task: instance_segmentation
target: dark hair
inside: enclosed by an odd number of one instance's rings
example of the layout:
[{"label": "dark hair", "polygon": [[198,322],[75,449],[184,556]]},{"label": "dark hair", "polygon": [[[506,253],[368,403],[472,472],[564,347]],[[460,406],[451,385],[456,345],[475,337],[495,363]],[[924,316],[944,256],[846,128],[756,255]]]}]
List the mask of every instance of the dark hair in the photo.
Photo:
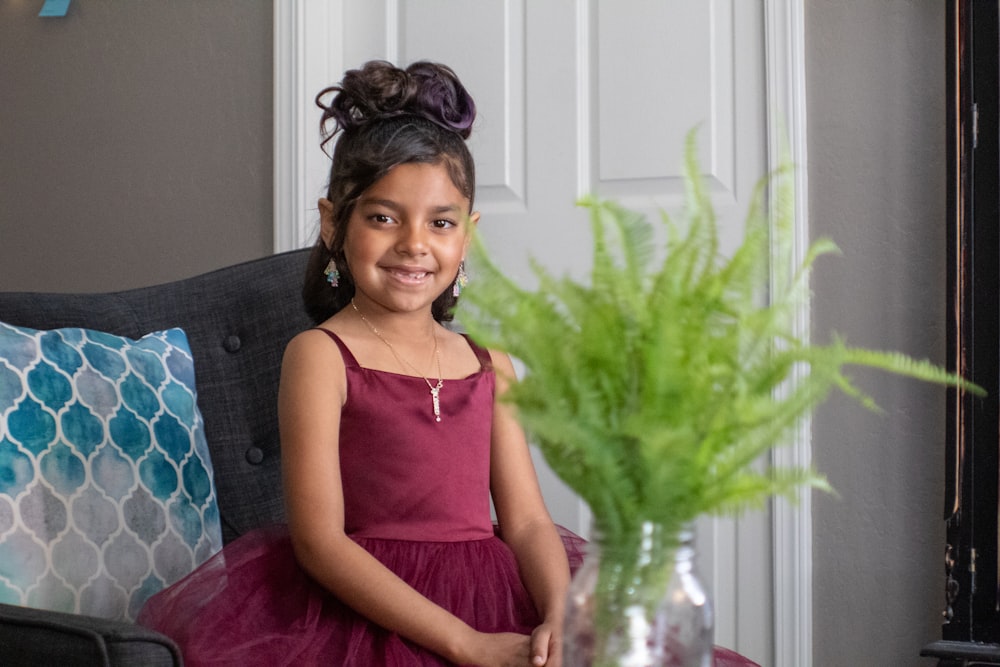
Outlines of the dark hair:
[{"label": "dark hair", "polygon": [[[347,305],[354,296],[355,286],[343,253],[347,223],[360,196],[395,166],[408,163],[444,164],[454,185],[470,201],[470,214],[475,188],[474,162],[465,141],[470,135],[476,112],[474,101],[451,69],[444,65],[423,61],[414,63],[404,70],[384,61],[370,61],[359,69],[349,70],[340,85],[326,88],[317,95],[316,103],[323,111],[320,126],[323,149],[341,131],[333,153],[327,196],[332,205],[335,235],[329,248],[319,237],[309,258],[302,294],[307,313],[317,323],[328,318]],[[450,286],[433,303],[432,312],[436,321],[451,321],[456,299]],[[323,272],[331,259],[335,260],[339,275],[339,286],[332,289]],[[328,105],[322,99],[331,93],[335,95]]]}]

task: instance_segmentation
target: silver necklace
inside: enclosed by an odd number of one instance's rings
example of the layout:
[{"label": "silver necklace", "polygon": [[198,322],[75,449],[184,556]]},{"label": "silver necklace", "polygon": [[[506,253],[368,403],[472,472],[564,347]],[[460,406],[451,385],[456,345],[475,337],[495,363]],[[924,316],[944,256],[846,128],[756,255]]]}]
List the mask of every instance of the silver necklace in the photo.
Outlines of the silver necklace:
[{"label": "silver necklace", "polygon": [[443,376],[441,370],[440,356],[436,332],[432,333],[434,341],[433,353],[436,359],[438,378],[436,385],[434,384],[416,368],[400,356],[393,346],[365,316],[358,308],[352,298],[351,305],[355,311],[369,328],[389,349],[397,361],[402,365],[408,367],[422,378],[428,386],[432,399],[434,417],[437,422],[441,422],[440,405],[440,391],[443,386]]}]

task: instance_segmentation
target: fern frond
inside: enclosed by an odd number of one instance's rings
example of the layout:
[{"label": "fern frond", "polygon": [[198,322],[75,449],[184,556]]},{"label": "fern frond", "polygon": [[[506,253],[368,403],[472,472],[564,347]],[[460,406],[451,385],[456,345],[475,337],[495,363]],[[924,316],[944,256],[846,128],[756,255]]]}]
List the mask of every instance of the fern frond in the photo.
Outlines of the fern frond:
[{"label": "fern frond", "polygon": [[477,235],[468,253],[476,278],[464,291],[457,317],[479,343],[505,351],[522,362],[527,372],[504,396],[555,473],[590,506],[596,523],[608,539],[646,520],[677,527],[705,513],[731,513],[758,506],[775,494],[792,498],[801,487],[831,490],[826,480],[813,469],[769,469],[761,465],[771,450],[784,444],[799,421],[836,389],[877,411],[876,402],[854,385],[844,369],[866,367],[981,394],[982,389],[931,363],[898,353],[851,348],[838,339],[826,346],[810,345],[795,328],[796,313],[808,302],[810,270],[818,257],[839,251],[831,241],[820,239],[809,246],[802,261],[793,266],[794,195],[788,165],[779,168],[757,186],[746,219],[742,242],[725,258],[720,253],[716,216],[698,167],[693,131],[687,139],[684,161],[686,204],[681,223],[660,212],[666,247],[658,250],[652,223],[612,201],[589,197],[579,203],[589,209],[594,246],[589,282],[554,276],[533,260],[536,290],[515,285],[492,261]]}]

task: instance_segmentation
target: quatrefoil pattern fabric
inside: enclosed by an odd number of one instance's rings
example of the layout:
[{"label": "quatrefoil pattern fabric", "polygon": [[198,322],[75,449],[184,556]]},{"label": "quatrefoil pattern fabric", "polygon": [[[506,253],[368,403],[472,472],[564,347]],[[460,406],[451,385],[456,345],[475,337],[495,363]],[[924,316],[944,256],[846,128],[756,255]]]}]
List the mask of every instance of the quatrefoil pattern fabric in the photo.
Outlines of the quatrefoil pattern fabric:
[{"label": "quatrefoil pattern fabric", "polygon": [[153,332],[138,341],[80,328],[40,331],[0,324],[0,602],[132,621],[146,598],[182,577],[221,548],[221,533],[212,468],[195,390],[194,365],[186,336],[181,329]]}]

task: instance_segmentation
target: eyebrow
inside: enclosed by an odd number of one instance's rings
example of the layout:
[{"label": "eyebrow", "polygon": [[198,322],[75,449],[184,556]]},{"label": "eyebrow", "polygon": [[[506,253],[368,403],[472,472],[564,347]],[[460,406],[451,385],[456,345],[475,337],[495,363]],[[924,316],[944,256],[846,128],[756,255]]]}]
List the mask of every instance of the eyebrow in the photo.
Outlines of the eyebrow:
[{"label": "eyebrow", "polygon": [[[382,206],[397,211],[402,207],[393,200],[373,198],[364,198],[359,201],[359,205],[364,206],[372,206],[370,205]],[[432,214],[459,213],[462,211],[462,207],[458,205],[440,205],[431,208],[430,211]]]}]

